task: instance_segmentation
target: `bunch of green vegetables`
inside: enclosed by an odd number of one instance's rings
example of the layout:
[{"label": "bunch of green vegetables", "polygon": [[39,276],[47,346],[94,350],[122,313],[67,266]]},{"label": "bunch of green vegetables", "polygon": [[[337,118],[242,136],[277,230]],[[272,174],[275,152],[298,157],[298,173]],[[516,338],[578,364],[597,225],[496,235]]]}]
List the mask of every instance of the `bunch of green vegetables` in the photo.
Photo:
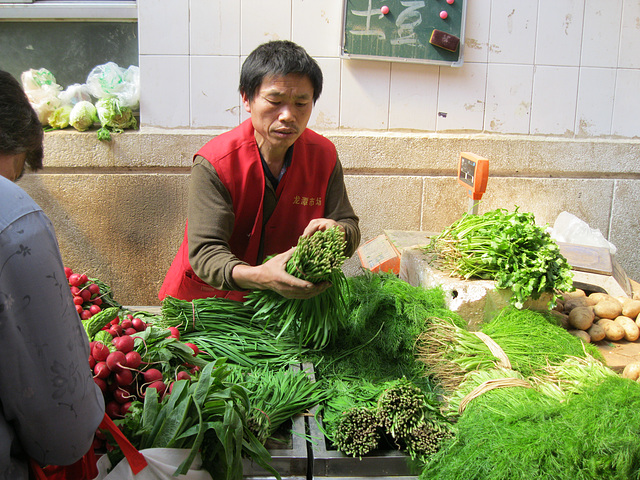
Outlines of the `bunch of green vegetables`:
[{"label": "bunch of green vegetables", "polygon": [[252,320],[255,310],[241,302],[219,297],[196,299],[190,302],[167,296],[162,303],[162,316],[154,323],[165,328],[177,327],[181,334],[182,341],[195,344],[199,349],[209,354],[214,358],[225,357],[229,363],[249,368],[263,363],[271,365],[284,365],[300,362],[300,354],[304,352],[290,334],[280,335],[272,325],[260,325]]},{"label": "bunch of green vegetables", "polygon": [[[204,467],[214,478],[229,480],[240,480],[242,476],[242,456],[247,455],[268,471],[280,478],[279,474],[270,466],[271,455],[247,427],[247,413],[251,408],[247,392],[242,386],[226,381],[230,371],[222,358],[205,366],[196,382],[181,380],[175,382],[170,394],[159,399],[156,389],[148,389],[143,402],[135,402],[124,418],[115,422],[123,433],[138,450],[149,448],[181,448],[190,450],[190,455],[176,470],[175,475],[185,474],[200,450]],[[122,452],[112,438],[113,449],[108,454],[113,465],[123,458]]]},{"label": "bunch of green vegetables", "polygon": [[333,227],[326,230],[320,230],[308,237],[301,236],[292,256],[287,263],[286,268],[287,273],[313,283],[329,281],[332,286],[320,294],[308,299],[288,299],[270,290],[261,290],[250,292],[245,303],[256,311],[254,320],[266,324],[276,321],[280,331],[279,336],[292,331],[298,337],[301,345],[316,349],[322,349],[328,344],[346,317],[346,299],[348,283],[341,267],[346,259],[344,254],[346,244],[343,231],[338,227]]},{"label": "bunch of green vegetables", "polygon": [[[509,362],[509,367],[526,376],[538,374],[550,365],[558,365],[570,357],[585,358],[588,354],[600,360],[603,356],[595,345],[585,344],[558,325],[550,314],[527,309],[521,310],[511,307],[506,307],[490,321],[482,326],[481,331],[500,347]],[[432,318],[429,325],[418,339],[416,349],[416,359],[426,366],[426,374],[435,376],[447,393],[456,389],[468,371],[494,368],[499,360],[484,340],[475,333],[446,319]]]},{"label": "bunch of green vegetables", "polygon": [[[444,442],[441,449],[431,458],[420,476],[421,480],[434,479],[505,480],[539,478],[564,480],[583,479],[606,479],[623,480],[640,478],[640,443],[637,438],[640,427],[640,384],[617,375],[591,376],[587,369],[580,378],[566,379],[572,382],[586,382],[584,386],[561,401],[544,393],[545,389],[513,387],[490,390],[471,401],[455,425],[456,437]],[[579,371],[573,368],[565,372],[571,376]]]},{"label": "bunch of green vegetables", "polygon": [[[367,401],[350,407],[339,414],[327,415],[324,422],[328,436],[339,451],[351,456],[361,457],[382,446],[386,443],[396,449],[406,451],[412,459],[422,461],[437,451],[441,440],[450,435],[451,427],[439,411],[440,403],[434,395],[427,395],[410,381],[404,378],[384,383],[375,403]],[[332,405],[333,401],[328,400],[328,410],[335,412],[337,405]]]},{"label": "bunch of green vegetables", "polygon": [[251,402],[251,410],[248,415],[248,427],[260,442],[264,443],[284,424],[295,416],[304,413],[316,405],[325,401],[330,396],[330,391],[324,388],[322,384],[314,382],[308,371],[293,367],[283,367],[275,369],[268,366],[262,366],[249,370],[237,371],[234,380],[246,388]]},{"label": "bunch of green vegetables", "polygon": [[511,213],[504,209],[493,210],[481,215],[466,214],[433,239],[425,251],[437,254],[437,263],[450,270],[452,275],[467,279],[474,278],[494,280],[498,289],[511,289],[511,304],[521,309],[528,298],[537,299],[545,292],[554,295],[551,305],[555,302],[556,291],[573,291],[571,267],[561,253],[557,244],[544,229],[536,225],[534,216],[530,213],[520,213],[517,208]]}]

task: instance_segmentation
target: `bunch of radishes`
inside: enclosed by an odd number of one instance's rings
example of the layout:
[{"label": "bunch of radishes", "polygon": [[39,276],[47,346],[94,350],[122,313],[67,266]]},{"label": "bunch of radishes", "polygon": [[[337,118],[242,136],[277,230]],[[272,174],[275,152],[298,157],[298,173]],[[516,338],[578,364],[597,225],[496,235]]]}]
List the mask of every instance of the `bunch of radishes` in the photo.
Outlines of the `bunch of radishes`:
[{"label": "bunch of radishes", "polygon": [[74,273],[71,268],[65,266],[65,274],[72,294],[75,307],[81,319],[86,320],[101,310],[103,301],[100,287],[97,283],[91,282],[86,274],[82,274]]}]

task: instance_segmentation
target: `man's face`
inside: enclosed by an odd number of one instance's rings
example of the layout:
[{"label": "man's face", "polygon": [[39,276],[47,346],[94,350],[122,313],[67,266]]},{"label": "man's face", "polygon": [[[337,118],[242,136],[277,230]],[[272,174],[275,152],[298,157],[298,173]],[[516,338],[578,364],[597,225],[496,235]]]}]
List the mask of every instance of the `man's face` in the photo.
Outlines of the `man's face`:
[{"label": "man's face", "polygon": [[285,76],[265,78],[251,102],[244,94],[243,101],[246,110],[250,113],[258,146],[267,160],[271,154],[283,154],[293,144],[306,128],[313,108],[313,96],[314,92],[312,84],[308,77],[296,74],[290,74]]},{"label": "man's face", "polygon": [[0,154],[0,175],[14,182],[23,176],[26,157],[26,153],[20,153],[22,154],[4,155]]}]

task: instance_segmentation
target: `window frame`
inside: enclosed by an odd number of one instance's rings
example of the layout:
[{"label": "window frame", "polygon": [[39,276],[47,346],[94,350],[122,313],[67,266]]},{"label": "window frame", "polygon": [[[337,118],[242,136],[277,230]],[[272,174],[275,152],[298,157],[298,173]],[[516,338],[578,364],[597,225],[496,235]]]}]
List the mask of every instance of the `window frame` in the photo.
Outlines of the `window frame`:
[{"label": "window frame", "polygon": [[133,22],[137,21],[138,15],[136,0],[0,0],[0,21],[55,21],[59,20],[68,21],[106,21],[110,20],[124,22],[129,21]]}]

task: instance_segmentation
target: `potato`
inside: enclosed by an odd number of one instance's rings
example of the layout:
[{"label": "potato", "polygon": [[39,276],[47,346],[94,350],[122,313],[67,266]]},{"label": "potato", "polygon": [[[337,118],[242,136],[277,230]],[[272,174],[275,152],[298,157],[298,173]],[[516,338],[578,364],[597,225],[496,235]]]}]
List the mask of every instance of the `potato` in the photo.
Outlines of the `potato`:
[{"label": "potato", "polygon": [[583,330],[571,329],[573,330],[568,330],[569,333],[577,337],[585,343],[589,343],[591,342],[591,338],[589,334],[585,331]]},{"label": "potato", "polygon": [[597,325],[601,326],[604,330],[606,339],[612,341],[617,341],[622,340],[625,336],[625,331],[623,327],[619,324],[610,319],[603,318],[597,321]]},{"label": "potato", "polygon": [[605,339],[605,332],[603,328],[599,325],[597,324],[592,324],[590,328],[587,331],[590,337],[592,342],[597,342]]},{"label": "potato", "polygon": [[613,299],[607,300],[603,300],[599,302],[593,307],[595,315],[599,317],[613,320],[614,319],[622,314],[622,305],[617,300]]},{"label": "potato", "polygon": [[640,300],[628,299],[622,303],[622,315],[629,317],[633,319],[637,318],[640,313]]},{"label": "potato", "polygon": [[595,303],[597,303],[604,300],[612,300],[613,298],[612,296],[606,293],[602,292],[593,292],[595,293],[591,293],[588,297],[595,301]]},{"label": "potato", "polygon": [[581,289],[575,289],[574,291],[570,292],[563,292],[561,293],[563,300],[567,300],[571,298],[581,297],[585,297],[586,295],[585,291]]},{"label": "potato", "polygon": [[572,309],[568,315],[568,319],[569,323],[573,328],[581,330],[587,330],[593,324],[594,318],[594,313],[592,307],[577,307]]},{"label": "potato", "polygon": [[623,378],[627,378],[633,380],[638,380],[640,376],[640,363],[631,363],[626,365],[623,370],[622,375]]},{"label": "potato", "polygon": [[565,301],[564,306],[564,313],[568,313],[575,308],[580,307],[584,307],[593,306],[596,304],[595,300],[591,299],[588,297],[574,297],[576,298],[571,298]]},{"label": "potato", "polygon": [[614,321],[622,326],[625,332],[624,336],[625,340],[632,342],[636,341],[640,336],[640,329],[637,325],[634,320],[628,317],[624,316],[618,316]]}]

